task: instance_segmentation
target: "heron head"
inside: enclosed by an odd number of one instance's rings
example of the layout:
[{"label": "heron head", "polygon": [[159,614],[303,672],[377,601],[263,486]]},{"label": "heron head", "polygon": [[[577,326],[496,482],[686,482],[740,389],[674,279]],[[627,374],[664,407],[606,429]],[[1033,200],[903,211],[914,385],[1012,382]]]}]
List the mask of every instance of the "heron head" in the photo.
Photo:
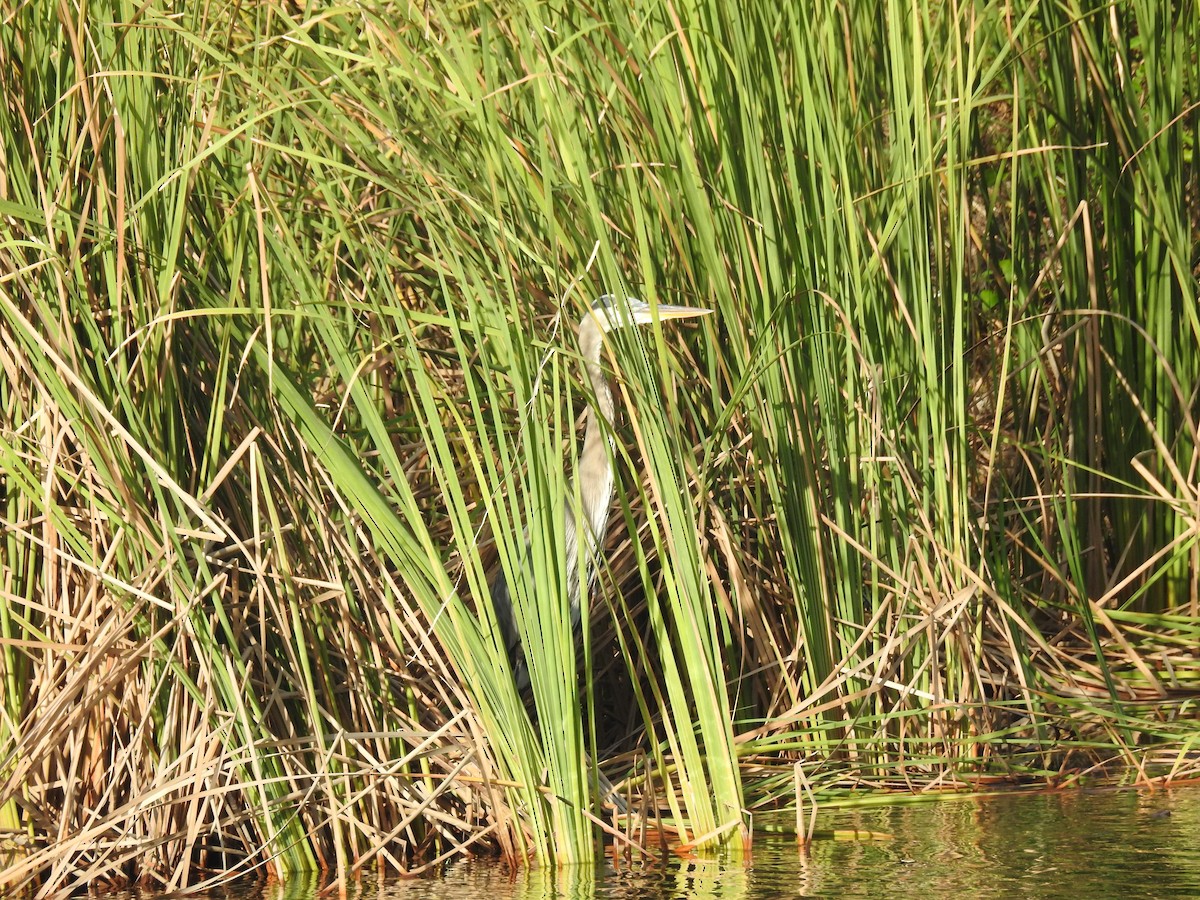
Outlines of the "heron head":
[{"label": "heron head", "polygon": [[712,309],[662,304],[653,305],[634,297],[617,297],[606,293],[592,304],[590,310],[601,330],[607,333],[624,327],[651,324],[654,320],[665,321],[706,315],[714,311]]}]

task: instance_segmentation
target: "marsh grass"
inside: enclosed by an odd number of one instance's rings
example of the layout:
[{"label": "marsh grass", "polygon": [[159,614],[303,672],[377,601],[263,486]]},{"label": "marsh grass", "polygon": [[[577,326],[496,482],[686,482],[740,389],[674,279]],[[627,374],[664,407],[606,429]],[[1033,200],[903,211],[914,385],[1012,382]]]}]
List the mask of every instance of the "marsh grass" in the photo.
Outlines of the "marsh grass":
[{"label": "marsh grass", "polygon": [[[170,889],[236,873],[387,868],[420,873],[459,853],[586,864],[604,839],[632,852],[654,852],[656,832],[698,849],[743,845],[755,814],[804,802],[843,802],[850,786],[906,791],[1038,778],[1064,784],[1114,765],[1146,778],[1195,776],[1198,600],[1197,259],[1200,16],[1195,5],[1115,4],[676,4],[624,7],[240,4],[0,4],[0,408],[0,592],[0,851],[19,846],[0,879],[49,891],[135,880]],[[569,633],[561,510],[572,501],[578,418],[588,399],[577,372],[573,326],[592,297],[609,290],[716,309],[697,326],[619,335],[606,358],[622,409],[612,438],[619,497],[582,644]],[[533,689],[518,696],[487,593],[497,566],[512,584]],[[600,808],[599,772],[621,782],[634,816],[613,821]]]}]

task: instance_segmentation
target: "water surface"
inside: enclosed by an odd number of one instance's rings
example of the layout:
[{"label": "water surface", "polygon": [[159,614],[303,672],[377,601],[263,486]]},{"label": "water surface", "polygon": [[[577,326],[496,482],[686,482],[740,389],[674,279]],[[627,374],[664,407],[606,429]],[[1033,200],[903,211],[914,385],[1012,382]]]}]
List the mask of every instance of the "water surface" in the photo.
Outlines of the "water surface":
[{"label": "water surface", "polygon": [[[592,871],[511,871],[485,859],[450,864],[441,878],[413,880],[366,878],[349,885],[348,897],[357,900],[524,900],[546,897],[592,900],[646,898],[712,898],[716,900],[747,900],[785,897],[918,898],[1123,898],[1200,897],[1200,789],[1181,788],[1153,792],[1105,789],[943,800],[862,811],[821,811],[818,829],[858,829],[891,834],[887,841],[817,841],[806,854],[789,838],[756,836],[751,858],[745,861],[669,859],[660,865],[614,866],[610,860]],[[206,895],[250,900],[314,900],[317,886],[294,881],[290,885],[235,889]]]}]

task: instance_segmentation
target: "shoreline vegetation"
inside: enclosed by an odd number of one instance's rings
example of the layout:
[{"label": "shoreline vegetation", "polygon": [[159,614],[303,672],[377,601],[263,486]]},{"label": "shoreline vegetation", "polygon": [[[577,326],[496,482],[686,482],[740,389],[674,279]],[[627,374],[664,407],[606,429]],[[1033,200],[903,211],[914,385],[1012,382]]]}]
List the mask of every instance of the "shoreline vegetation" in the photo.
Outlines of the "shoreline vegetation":
[{"label": "shoreline vegetation", "polygon": [[[660,835],[694,852],[735,851],[772,816],[807,833],[824,807],[1010,784],[1075,785],[1104,772],[1142,783],[1200,776],[1200,312],[1200,11],[1194,1],[933,3],[461,3],[65,3],[0,1],[0,884],[49,894],[104,883],[177,889],[239,874],[431,870],[459,854],[496,854],[516,864],[589,864],[605,841],[632,858],[660,852]],[[587,398],[572,329],[595,296],[621,293],[716,311],[698,323],[612,335],[604,359],[618,407],[612,443],[618,493],[581,641],[571,640],[561,531]],[[518,696],[488,596],[495,568],[505,571],[524,631],[532,695]],[[616,784],[631,814],[600,808],[599,774]]]}]

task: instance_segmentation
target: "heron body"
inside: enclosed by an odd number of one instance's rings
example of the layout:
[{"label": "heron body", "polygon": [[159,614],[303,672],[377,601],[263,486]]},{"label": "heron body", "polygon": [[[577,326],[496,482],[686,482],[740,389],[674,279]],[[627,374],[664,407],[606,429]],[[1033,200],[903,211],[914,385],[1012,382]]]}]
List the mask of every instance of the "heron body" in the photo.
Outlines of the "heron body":
[{"label": "heron body", "polygon": [[[570,506],[563,510],[563,531],[572,632],[579,630],[582,613],[581,599],[589,593],[595,574],[591,570],[581,580],[581,574],[603,543],[614,489],[614,475],[609,453],[614,410],[612,391],[601,369],[600,360],[606,334],[619,328],[707,314],[712,310],[668,305],[653,306],[635,298],[619,299],[605,294],[595,302],[581,320],[578,328],[579,346],[585,376],[595,398],[585,415],[585,434],[576,474],[583,524],[583,540],[577,518]],[[519,691],[529,687],[529,675],[507,581],[501,570],[491,585],[492,602]]]}]

